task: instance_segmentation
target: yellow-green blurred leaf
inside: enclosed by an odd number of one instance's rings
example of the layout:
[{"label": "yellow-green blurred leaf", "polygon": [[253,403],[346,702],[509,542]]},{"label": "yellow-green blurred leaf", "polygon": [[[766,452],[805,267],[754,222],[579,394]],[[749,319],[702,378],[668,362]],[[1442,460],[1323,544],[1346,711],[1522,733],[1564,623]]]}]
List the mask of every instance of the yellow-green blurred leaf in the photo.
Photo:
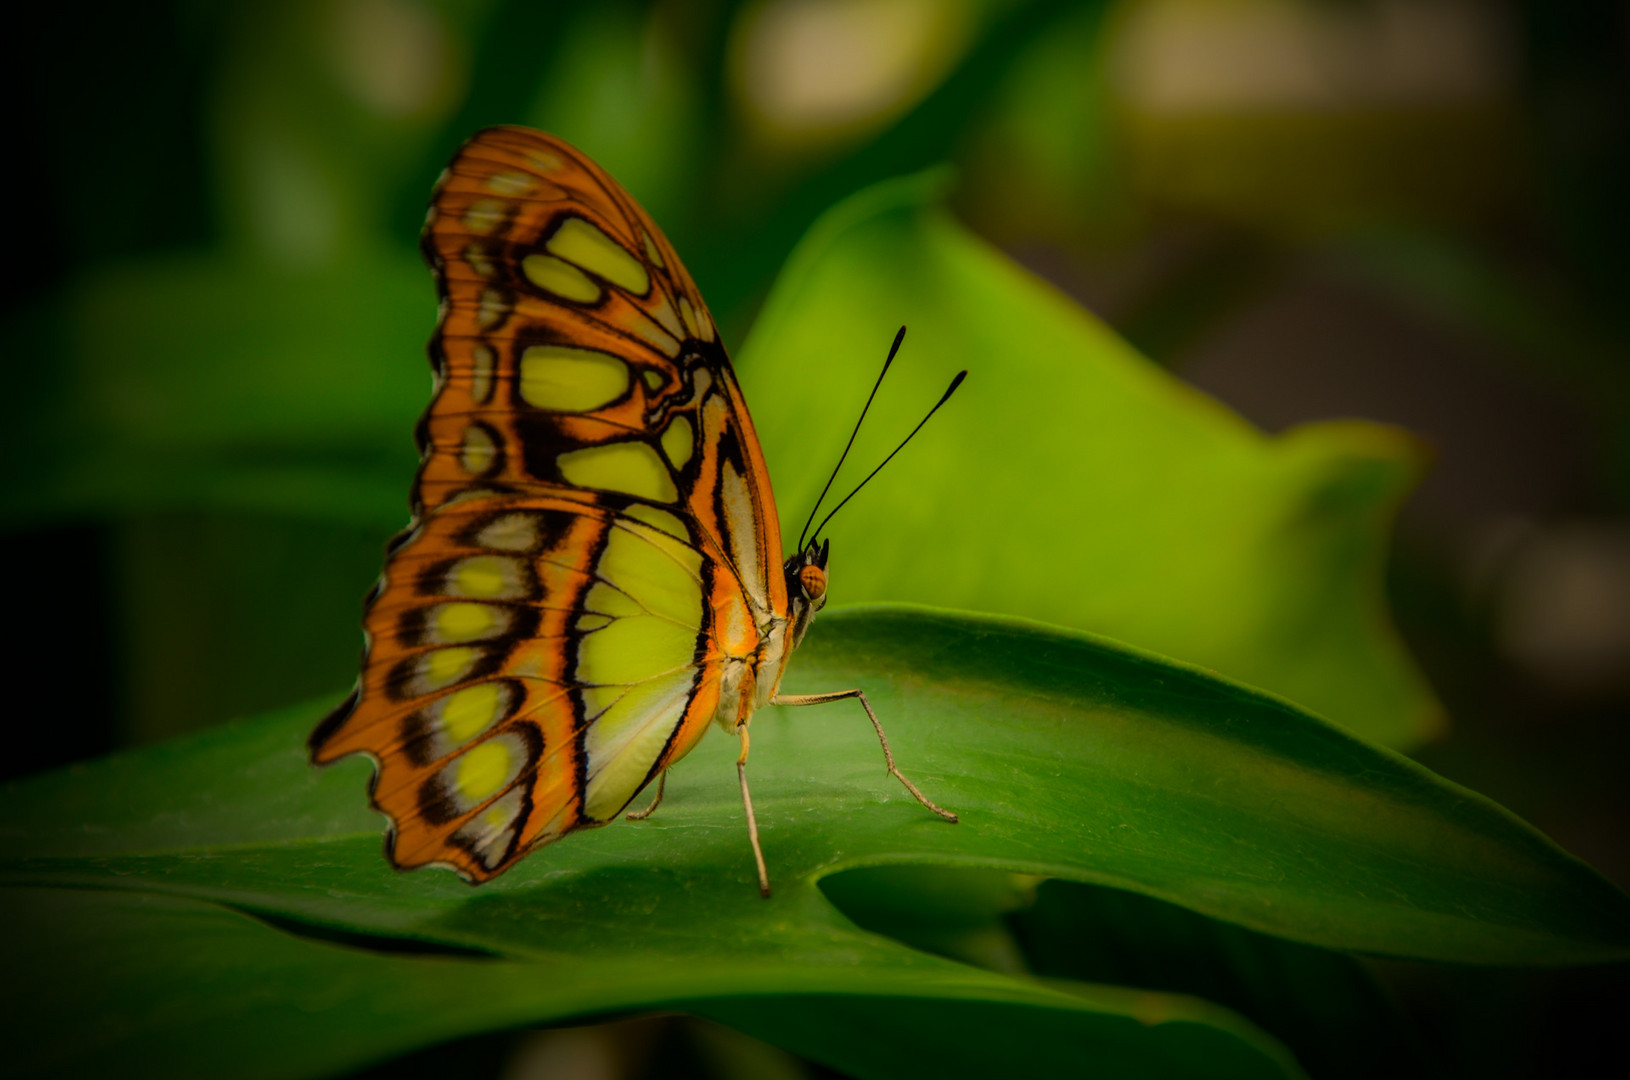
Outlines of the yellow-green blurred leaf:
[{"label": "yellow-green blurred leaf", "polygon": [[740,358],[741,375],[776,484],[785,542],[792,545],[862,403],[897,326],[911,330],[834,493],[840,496],[909,429],[960,367],[971,371],[964,388],[921,435],[832,525],[832,601],[904,600],[1025,616],[1090,630],[1212,669],[1295,700],[1367,737],[1396,746],[1414,745],[1440,726],[1440,709],[1390,626],[1380,588],[1389,527],[1395,508],[1421,470],[1420,453],[1401,430],[1360,422],[1315,424],[1272,438],[1145,360],[1089,314],[967,232],[937,206],[944,174],[928,174],[871,188],[833,209],[811,232],[785,268]]}]

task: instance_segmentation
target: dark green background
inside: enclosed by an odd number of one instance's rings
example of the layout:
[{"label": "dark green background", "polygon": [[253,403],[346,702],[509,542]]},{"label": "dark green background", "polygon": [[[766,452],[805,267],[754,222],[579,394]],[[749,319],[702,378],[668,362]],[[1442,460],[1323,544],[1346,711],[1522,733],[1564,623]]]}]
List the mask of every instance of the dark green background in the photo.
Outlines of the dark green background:
[{"label": "dark green background", "polygon": [[[413,422],[426,391],[431,288],[412,247],[429,184],[454,146],[487,123],[525,122],[555,130],[620,177],[676,242],[736,351],[788,519],[800,522],[894,328],[913,327],[858,458],[875,461],[958,367],[973,371],[958,400],[834,527],[835,601],[903,600],[1041,619],[1104,634],[1281,694],[1485,793],[1596,866],[1611,882],[1630,882],[1625,723],[1630,683],[1601,673],[1618,640],[1516,636],[1548,552],[1604,551],[1622,567],[1630,461],[1623,7],[1487,4],[1490,19],[1415,26],[1427,70],[1494,51],[1475,93],[1439,96],[1350,77],[1316,105],[1272,96],[1164,112],[1139,95],[1128,57],[1156,9],[1182,5],[1043,2],[934,4],[912,93],[832,130],[772,130],[743,76],[759,7],[726,3],[57,4],[13,25],[9,177],[12,257],[5,261],[7,650],[21,695],[51,703],[19,711],[5,773],[18,777],[338,693],[354,675],[359,600],[404,514]],[[1287,1045],[1312,1075],[1411,1057],[1453,1073],[1521,1076],[1610,1067],[1627,999],[1622,964],[1548,972],[1362,962],[1104,886],[990,879],[865,879],[859,869],[820,886],[859,925],[940,955],[992,969],[1191,994],[1236,1010]],[[833,1065],[811,1048],[833,1017],[801,1034],[740,1004],[697,1011],[827,1064],[751,1056],[774,1053],[700,1021],[627,1021],[602,1041],[646,1048],[654,1075],[765,1075]],[[449,1062],[495,1076],[520,1036],[424,1052],[402,1072]],[[1375,29],[1374,6],[1341,0],[1280,6],[1355,40]],[[1252,22],[1213,41],[1199,68],[1249,69],[1250,46],[1284,24]],[[1374,425],[1327,425],[1274,440],[1160,375],[1161,365],[1274,433],[1346,417],[1403,424],[1427,441]],[[79,788],[40,803],[61,825],[95,814]],[[987,897],[937,926],[925,913],[951,896]],[[23,904],[7,935],[31,940],[39,908]],[[207,983],[173,967],[177,1007]],[[13,788],[4,826],[44,789]],[[77,882],[73,904],[108,902]]]}]

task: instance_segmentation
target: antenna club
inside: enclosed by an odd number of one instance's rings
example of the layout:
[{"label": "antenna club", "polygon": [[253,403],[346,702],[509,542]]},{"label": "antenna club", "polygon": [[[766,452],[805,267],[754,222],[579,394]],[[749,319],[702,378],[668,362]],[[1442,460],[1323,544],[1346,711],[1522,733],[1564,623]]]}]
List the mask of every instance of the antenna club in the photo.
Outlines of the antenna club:
[{"label": "antenna club", "polygon": [[[893,361],[903,341],[906,331],[906,326],[902,325],[894,338],[883,366],[883,373],[886,373]],[[878,380],[881,381],[881,373]]]}]

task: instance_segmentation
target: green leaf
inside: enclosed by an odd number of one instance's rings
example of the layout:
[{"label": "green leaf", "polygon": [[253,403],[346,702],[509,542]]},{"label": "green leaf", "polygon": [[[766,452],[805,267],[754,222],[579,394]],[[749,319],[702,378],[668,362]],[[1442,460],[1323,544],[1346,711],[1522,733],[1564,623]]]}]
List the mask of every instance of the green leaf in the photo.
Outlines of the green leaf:
[{"label": "green leaf", "polygon": [[824,877],[822,891],[858,925],[930,952],[993,969],[1191,995],[1233,1009],[1285,1044],[1312,1075],[1321,1078],[1417,1077],[1431,1072],[1413,1033],[1359,962],[1350,956],[1250,931],[1133,892],[986,870],[917,865],[862,867]]},{"label": "green leaf", "polygon": [[[819,879],[853,867],[898,864],[981,867],[1104,884],[1156,896],[1223,920],[1325,947],[1461,962],[1574,963],[1630,957],[1630,899],[1510,814],[1390,752],[1369,746],[1281,701],[1144,653],[1024,622],[889,606],[824,618],[794,663],[789,691],[866,686],[908,775],[963,818],[951,826],[924,812],[883,771],[878,748],[854,703],[768,712],[756,721],[750,774],[776,896],[758,898],[727,739],[708,739],[675,774],[656,817],[569,837],[477,891],[441,871],[393,874],[378,853],[382,822],[363,806],[364,762],[311,771],[301,745],[318,709],[295,710],[13,785],[0,798],[0,883],[25,912],[7,969],[34,992],[11,1040],[27,1062],[83,1071],[138,1059],[183,1074],[243,1071],[228,1047],[253,1046],[261,1075],[314,1074],[458,1034],[651,1007],[698,1012],[863,1076],[900,1075],[909,1060],[938,1075],[988,1075],[993,1068],[1057,1071],[1091,1059],[1193,1074],[1281,1075],[1294,1068],[1277,1044],[1234,1014],[1195,998],[1086,983],[1053,983],[971,968],[860,930],[822,895]],[[73,903],[36,892],[63,888],[170,894],[171,899],[81,894]],[[834,1022],[856,1033],[845,1047],[818,1038]],[[982,1038],[945,1041],[945,1017]],[[158,1061],[153,1048],[186,1045]]]},{"label": "green leaf", "polygon": [[41,349],[62,349],[70,375],[46,390],[45,404],[11,403],[29,453],[7,459],[5,513],[12,518],[169,507],[209,507],[304,515],[363,524],[401,525],[407,518],[407,491],[417,464],[412,425],[429,400],[430,372],[423,350],[435,317],[428,274],[416,257],[405,253],[355,259],[318,270],[276,270],[239,259],[210,256],[154,260],[89,274],[75,282],[51,317],[63,339],[46,342],[38,327],[20,326],[17,331]]},{"label": "green leaf", "polygon": [[[1087,1060],[1184,1077],[1267,1077],[1300,1075],[1284,1051],[1224,1009],[1174,995],[1150,995],[1104,988],[1083,998],[1047,987],[987,981],[946,964],[920,964],[899,946],[861,947],[829,956],[826,966],[865,965],[835,977],[797,978],[785,957],[708,959],[654,955],[640,964],[579,957],[490,961],[389,955],[389,949],[344,947],[277,929],[239,910],[178,897],[139,893],[19,888],[0,893],[2,917],[43,931],[8,937],[0,950],[8,971],[41,979],[5,1020],[9,1063],[17,1075],[80,1075],[103,1070],[123,1075],[289,1077],[329,1074],[471,1032],[508,1028],[566,1015],[606,1013],[636,1002],[708,1015],[868,1079],[921,1075],[975,1078],[1026,1067],[1064,1074]],[[947,1023],[989,1027],[990,1038],[948,1040]],[[712,996],[721,985],[739,993]]]},{"label": "green leaf", "polygon": [[1442,712],[1390,626],[1381,590],[1388,526],[1422,464],[1411,438],[1396,429],[1360,422],[1312,424],[1273,439],[1143,359],[1097,320],[963,229],[936,206],[945,175],[927,174],[871,188],[828,212],[791,258],[742,353],[739,369],[776,486],[784,538],[791,545],[841,449],[898,325],[912,327],[828,507],[910,430],[961,366],[971,373],[957,397],[831,526],[833,602],[909,601],[1030,617],[1096,632],[1206,667],[1288,697],[1367,737],[1390,745],[1411,746],[1439,728]]},{"label": "green leaf", "polygon": [[1037,974],[1190,994],[1232,1008],[1283,1041],[1312,1075],[1322,1078],[1418,1077],[1434,1073],[1418,1041],[1391,1001],[1357,960],[1337,952],[1305,946],[1222,923],[1169,904],[1133,893],[1053,880],[1039,886],[1035,902],[1007,918],[1031,967]]}]

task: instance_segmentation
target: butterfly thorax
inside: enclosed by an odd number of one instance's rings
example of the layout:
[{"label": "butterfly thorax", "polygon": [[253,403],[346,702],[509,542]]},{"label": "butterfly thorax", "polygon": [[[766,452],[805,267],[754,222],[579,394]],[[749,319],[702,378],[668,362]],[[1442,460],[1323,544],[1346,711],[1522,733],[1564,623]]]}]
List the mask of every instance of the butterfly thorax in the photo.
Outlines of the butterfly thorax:
[{"label": "butterfly thorax", "polygon": [[768,704],[777,691],[788,662],[826,600],[826,564],[829,546],[812,544],[783,563],[787,602],[786,613],[755,611],[756,641],[750,650],[726,657],[721,676],[719,701],[713,720],[727,731],[748,724],[754,712]]},{"label": "butterfly thorax", "polygon": [[778,690],[789,659],[826,600],[826,573],[827,547],[812,545],[787,560],[783,568],[788,603],[786,614],[756,612],[757,643],[750,652],[726,657],[721,678],[719,703],[713,719],[723,729],[730,730],[749,723],[754,712],[768,704]]}]

